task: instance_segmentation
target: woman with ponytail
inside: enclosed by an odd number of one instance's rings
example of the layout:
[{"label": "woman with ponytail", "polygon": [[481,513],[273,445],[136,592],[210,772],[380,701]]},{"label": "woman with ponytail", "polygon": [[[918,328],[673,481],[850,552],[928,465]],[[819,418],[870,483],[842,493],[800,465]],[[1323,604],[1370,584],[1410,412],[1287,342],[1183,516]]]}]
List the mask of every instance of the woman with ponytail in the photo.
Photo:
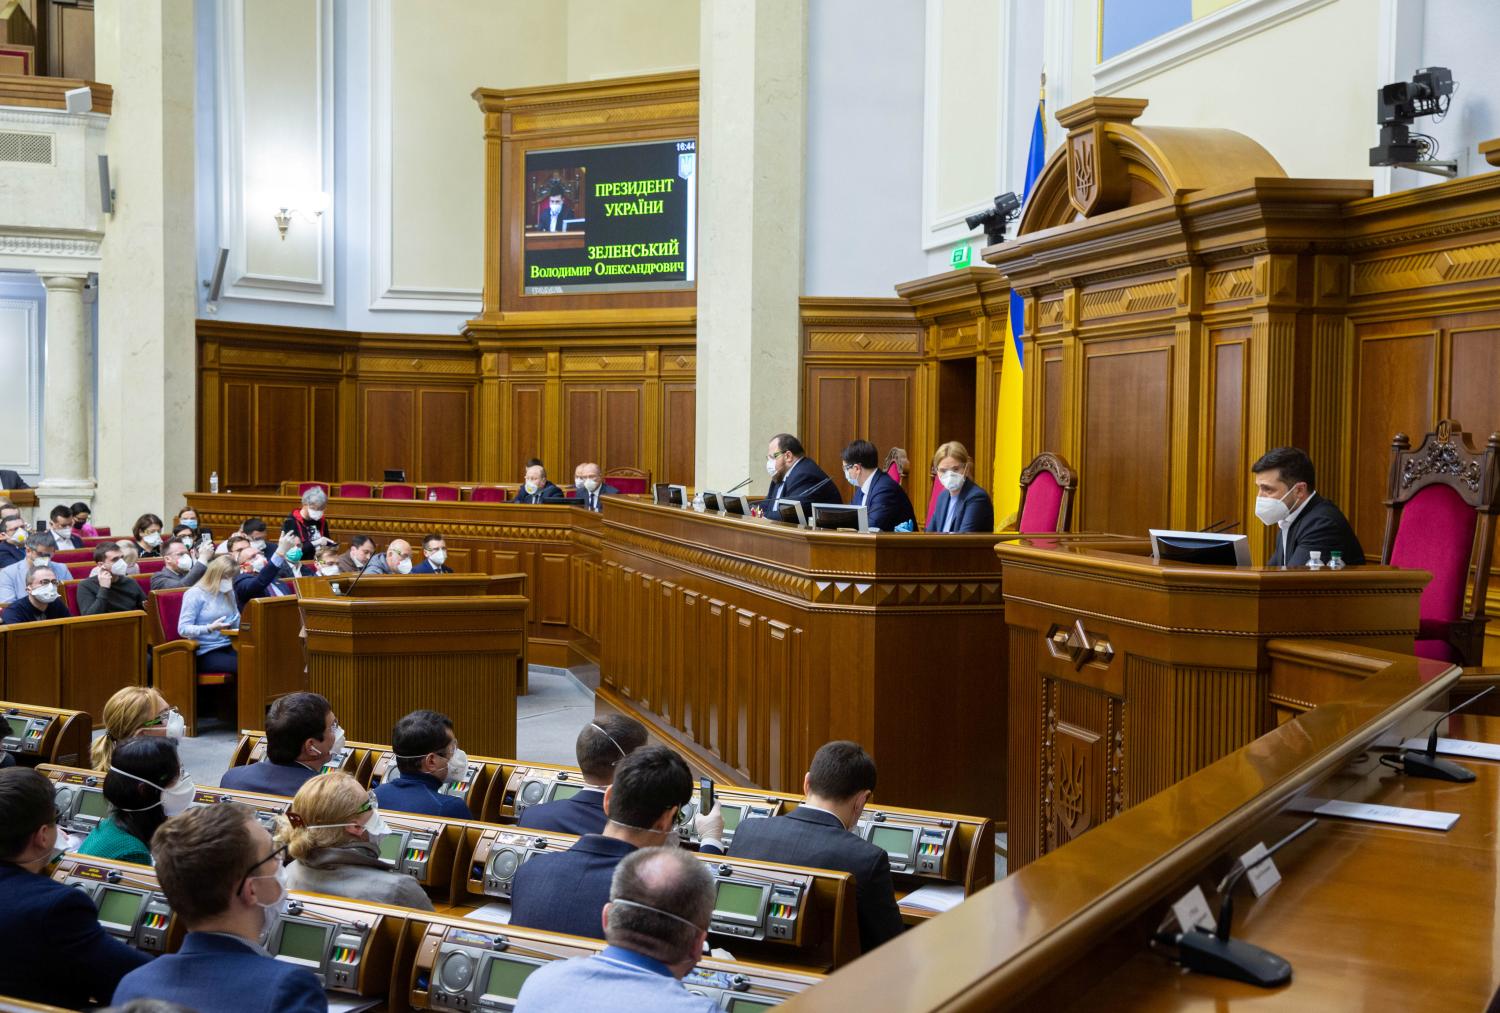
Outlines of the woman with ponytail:
[{"label": "woman with ponytail", "polygon": [[123,742],[137,735],[164,736],[176,741],[186,733],[183,718],[156,690],[142,686],[129,686],[117,691],[105,704],[102,715],[105,732],[93,741],[90,754],[92,769],[102,773],[108,770],[115,749]]},{"label": "woman with ponytail", "polygon": [[182,770],[175,741],[164,737],[136,736],[120,744],[115,750],[103,784],[103,793],[111,811],[80,845],[77,853],[145,865],[153,865],[149,847],[152,836],[160,825],[192,804],[196,788],[191,776]]}]

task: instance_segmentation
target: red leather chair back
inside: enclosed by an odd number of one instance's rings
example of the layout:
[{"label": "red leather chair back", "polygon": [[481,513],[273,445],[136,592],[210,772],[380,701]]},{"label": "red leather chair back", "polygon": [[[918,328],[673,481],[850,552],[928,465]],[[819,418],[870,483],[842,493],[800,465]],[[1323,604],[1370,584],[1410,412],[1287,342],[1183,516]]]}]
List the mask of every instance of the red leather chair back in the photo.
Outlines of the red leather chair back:
[{"label": "red leather chair back", "polygon": [[107,526],[100,527],[96,526],[94,529],[97,533],[98,536],[107,537],[111,535],[111,528]]},{"label": "red leather chair back", "polygon": [[186,588],[151,592],[150,599],[155,602],[157,616],[164,642],[179,639],[178,627]]},{"label": "red leather chair back", "polygon": [[337,495],[347,498],[372,498],[372,486],[365,483],[343,483],[338,486]]},{"label": "red leather chair back", "polygon": [[414,486],[409,484],[386,484],[381,487],[379,498],[384,499],[394,499],[407,500],[416,498],[416,491]]},{"label": "red leather chair back", "polygon": [[1063,489],[1050,472],[1042,471],[1033,480],[1028,490],[1022,514],[1018,523],[1018,530],[1023,533],[1055,533],[1059,531]]},{"label": "red leather chair back", "polygon": [[71,615],[76,616],[80,614],[78,598],[78,580],[63,581],[63,589],[65,601]]},{"label": "red leather chair back", "polygon": [[494,503],[505,502],[507,498],[507,492],[504,488],[496,487],[481,487],[473,488],[471,495],[471,502],[487,502]]},{"label": "red leather chair back", "polygon": [[160,557],[154,557],[152,558],[143,558],[138,560],[138,565],[141,573],[149,575],[159,572],[165,567],[165,560]]},{"label": "red leather chair back", "polygon": [[53,553],[52,558],[53,562],[63,564],[71,564],[77,562],[86,562],[92,565],[93,553],[91,549],[76,549],[72,550],[60,550]]},{"label": "red leather chair back", "polygon": [[444,485],[429,485],[427,488],[428,496],[442,502],[453,502],[460,500],[460,490],[458,486]]},{"label": "red leather chair back", "polygon": [[87,560],[74,563],[65,563],[66,567],[74,579],[86,579],[90,574],[95,565],[92,560],[92,552],[89,552]]}]

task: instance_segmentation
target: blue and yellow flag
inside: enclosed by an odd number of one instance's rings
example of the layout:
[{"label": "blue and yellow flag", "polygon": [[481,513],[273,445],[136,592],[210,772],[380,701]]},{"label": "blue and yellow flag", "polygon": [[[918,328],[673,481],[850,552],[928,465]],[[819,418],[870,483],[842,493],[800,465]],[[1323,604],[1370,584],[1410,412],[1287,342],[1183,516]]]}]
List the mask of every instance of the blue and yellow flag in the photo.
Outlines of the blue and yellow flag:
[{"label": "blue and yellow flag", "polygon": [[[1010,341],[1006,342],[1006,353],[1002,365],[996,428],[993,492],[994,514],[998,531],[1017,512],[1019,504],[1019,475],[1024,465],[1022,433],[1023,420],[1022,343],[1024,300],[1013,290],[1010,295]],[[1039,99],[1028,150],[1023,197],[1023,209],[1044,166],[1046,158],[1045,125],[1045,92]]]}]

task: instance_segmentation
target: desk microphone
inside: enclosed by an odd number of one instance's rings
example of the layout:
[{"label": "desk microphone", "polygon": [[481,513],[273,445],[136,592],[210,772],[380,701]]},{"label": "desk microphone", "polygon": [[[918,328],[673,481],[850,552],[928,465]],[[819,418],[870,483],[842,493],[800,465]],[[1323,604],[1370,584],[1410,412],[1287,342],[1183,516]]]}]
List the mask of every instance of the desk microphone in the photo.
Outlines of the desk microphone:
[{"label": "desk microphone", "polygon": [[1225,533],[1230,531],[1239,526],[1239,521],[1232,519],[1225,519],[1216,522],[1204,529],[1203,533]]},{"label": "desk microphone", "polygon": [[354,588],[369,566],[372,564],[376,554],[372,551],[370,556],[351,582],[348,588],[340,595],[346,597],[351,596]]},{"label": "desk microphone", "polygon": [[[1470,769],[1437,756],[1438,727],[1448,717],[1478,700],[1494,690],[1495,686],[1490,686],[1456,706],[1441,716],[1434,722],[1424,752],[1403,751],[1398,769],[1409,776],[1465,783],[1473,782],[1477,775]],[[1396,766],[1387,762],[1386,766]],[[1383,764],[1386,758],[1382,757]]]},{"label": "desk microphone", "polygon": [[753,477],[747,477],[747,478],[724,493],[724,495],[734,494],[739,490],[748,486],[753,481]]}]

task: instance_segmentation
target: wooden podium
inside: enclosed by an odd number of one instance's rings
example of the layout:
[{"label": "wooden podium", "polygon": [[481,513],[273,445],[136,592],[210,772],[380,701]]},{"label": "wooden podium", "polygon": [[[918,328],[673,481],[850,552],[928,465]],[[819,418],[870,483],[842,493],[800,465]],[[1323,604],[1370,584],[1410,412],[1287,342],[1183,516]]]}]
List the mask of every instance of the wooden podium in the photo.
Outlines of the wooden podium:
[{"label": "wooden podium", "polygon": [[1426,572],[1373,565],[1334,570],[1207,566],[1154,562],[1146,541],[1108,545],[1034,538],[995,545],[1002,564],[1006,623],[1009,627],[1008,774],[1009,859],[1013,869],[1032,861],[1253,740],[1282,721],[1324,701],[1309,698],[1308,687],[1320,684],[1291,665],[1274,672],[1268,642],[1274,638],[1319,638],[1410,654],[1418,624],[1419,595],[1431,576]]},{"label": "wooden podium", "polygon": [[516,751],[516,692],[526,661],[526,597],[518,591],[524,576],[455,575],[367,576],[355,583],[347,576],[299,579],[300,607],[307,632],[310,689],[328,697],[350,740],[388,743],[395,721],[412,710],[429,707],[453,718],[460,744],[468,753],[512,757]]}]

